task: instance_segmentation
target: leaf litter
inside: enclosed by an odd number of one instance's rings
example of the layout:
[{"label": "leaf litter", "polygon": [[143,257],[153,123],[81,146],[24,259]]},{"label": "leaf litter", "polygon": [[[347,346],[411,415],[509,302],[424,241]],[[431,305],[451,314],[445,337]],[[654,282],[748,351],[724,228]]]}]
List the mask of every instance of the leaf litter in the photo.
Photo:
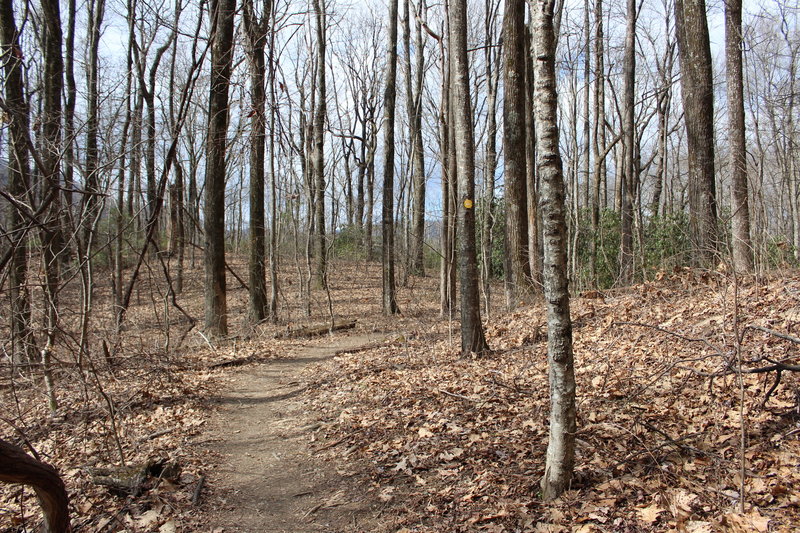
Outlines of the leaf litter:
[{"label": "leaf litter", "polygon": [[[458,352],[456,321],[436,319],[435,279],[415,279],[398,293],[404,315],[396,319],[379,316],[379,271],[360,265],[337,270],[332,295],[339,317],[358,318],[360,330],[396,332],[369,349],[343,353],[306,371],[303,398],[321,422],[311,437],[318,454],[344,477],[358,479],[368,496],[379,502],[387,531],[688,531],[795,531],[800,523],[800,418],[798,373],[786,371],[767,401],[763,400],[775,381],[775,372],[743,374],[744,406],[739,405],[734,318],[738,322],[744,368],[798,363],[797,344],[747,325],[791,335],[800,335],[800,275],[744,280],[735,286],[727,276],[682,269],[632,288],[572,298],[578,402],[576,469],[571,489],[555,502],[541,502],[538,485],[544,466],[549,412],[545,314],[540,303],[492,316],[485,323],[492,354],[464,359]],[[191,332],[175,349],[163,350],[162,324],[169,321],[174,340],[187,327],[143,304],[131,312],[129,328],[113,362],[97,361],[104,393],[113,401],[116,436],[109,423],[108,406],[86,373],[64,364],[58,371],[60,411],[48,414],[35,372],[17,378],[0,389],[6,411],[0,437],[17,442],[22,433],[44,459],[59,468],[70,492],[74,531],[204,531],[213,508],[193,505],[193,492],[223,459],[201,452],[212,405],[208,400],[225,387],[239,367],[208,368],[220,362],[245,360],[243,364],[268,364],[272,358],[291,356],[291,343],[272,339],[277,328],[265,326],[250,335],[213,344]],[[120,466],[120,450],[129,466],[160,457],[181,466],[173,479],[150,478],[140,495],[116,496],[92,481],[91,468]],[[33,531],[39,512],[30,490],[4,484],[0,489],[1,531]],[[745,416],[745,513],[740,513],[740,408]],[[198,282],[187,289],[185,309],[193,316],[202,316],[202,292]],[[231,315],[245,317],[246,291],[231,292]],[[204,489],[210,500],[224,499],[210,482]],[[334,493],[331,508],[349,499],[346,493]],[[296,322],[325,320],[321,314]],[[162,290],[150,279],[152,294]]]}]

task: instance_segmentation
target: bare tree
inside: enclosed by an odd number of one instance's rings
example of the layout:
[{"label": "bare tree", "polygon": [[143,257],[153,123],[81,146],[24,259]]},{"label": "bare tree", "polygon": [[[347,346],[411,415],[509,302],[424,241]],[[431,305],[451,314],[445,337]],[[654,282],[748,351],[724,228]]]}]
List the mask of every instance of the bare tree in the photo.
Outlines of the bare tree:
[{"label": "bare tree", "polygon": [[43,188],[52,199],[49,205],[49,211],[41,227],[43,251],[42,256],[45,274],[45,291],[46,335],[45,344],[42,349],[42,360],[49,405],[53,412],[58,407],[51,368],[51,359],[58,329],[58,291],[60,280],[59,259],[64,249],[64,242],[60,224],[60,182],[62,135],[61,123],[62,117],[61,99],[62,95],[64,66],[62,54],[62,33],[59,0],[42,0],[43,24],[41,28],[43,34],[41,39],[44,48],[42,141],[43,149],[41,174],[44,182]]},{"label": "bare tree", "polygon": [[742,0],[727,0],[725,4],[726,36],[725,48],[726,56],[727,95],[731,168],[732,244],[733,262],[737,272],[750,272],[753,268],[753,253],[750,235],[750,214],[748,196],[747,171],[742,59]]},{"label": "bare tree", "polygon": [[235,0],[210,0],[212,40],[211,76],[208,119],[208,137],[206,147],[205,200],[204,226],[205,232],[205,325],[209,332],[215,335],[227,335],[228,329],[227,319],[225,249],[225,211],[224,207],[226,174],[225,160],[228,124],[228,96],[233,50],[233,21],[235,9]]},{"label": "bare tree", "polygon": [[504,176],[505,184],[505,232],[506,244],[505,273],[506,303],[508,308],[514,308],[530,288],[531,269],[528,254],[537,252],[528,249],[527,171],[526,118],[526,69],[528,49],[525,26],[525,0],[506,0],[503,23],[504,92],[503,113]]},{"label": "bare tree", "polygon": [[541,482],[543,499],[552,500],[568,489],[574,465],[576,422],[575,389],[568,281],[567,248],[564,181],[559,145],[555,65],[556,35],[554,29],[554,2],[550,0],[535,0],[532,17],[535,54],[535,104],[537,143],[537,164],[541,178],[539,205],[542,213],[544,252],[543,277],[548,329],[548,359],[551,407],[550,416],[550,431],[544,476]]},{"label": "bare tree", "polygon": [[[25,96],[23,72],[24,66],[18,31],[14,15],[12,0],[3,0],[0,4],[0,44],[4,50],[3,63],[5,78],[5,108],[10,117],[9,158],[8,166],[9,176],[9,191],[15,202],[24,202],[30,191],[29,154],[28,140],[29,130],[29,106]],[[11,329],[12,355],[14,362],[32,362],[36,355],[36,346],[31,323],[30,294],[27,282],[28,276],[28,238],[25,218],[15,204],[8,207],[8,228],[11,234],[11,258],[9,276],[9,283],[11,307]]]},{"label": "bare tree", "polygon": [[[415,17],[414,50],[414,67],[412,71],[410,35],[410,0],[404,0],[403,29],[403,36],[405,47],[406,106],[410,124],[410,134],[412,157],[412,164],[413,206],[411,226],[411,233],[412,239],[410,252],[411,256],[410,267],[413,274],[424,275],[424,243],[425,221],[426,183],[424,152],[422,134],[422,94],[424,78],[424,44],[422,36],[422,24],[419,16]],[[420,3],[419,10],[423,8]]]},{"label": "bare tree", "polygon": [[712,66],[705,0],[675,0],[677,40],[680,58],[682,95],[686,128],[689,171],[689,217],[690,233],[696,253],[695,257],[700,266],[711,266],[718,247],[717,222],[717,210],[714,157],[714,133],[713,129],[714,105]]},{"label": "bare tree", "polygon": [[394,163],[395,149],[394,144],[397,56],[397,34],[398,0],[391,0],[389,5],[388,44],[388,53],[384,97],[384,152],[382,214],[382,306],[383,314],[390,315],[398,312],[396,298],[394,264],[394,216],[393,212],[394,196]]},{"label": "bare tree", "polygon": [[266,226],[264,204],[266,124],[266,80],[265,47],[267,43],[268,22],[271,15],[271,0],[266,1],[261,14],[255,12],[254,0],[246,0],[243,4],[243,21],[246,39],[246,53],[249,60],[251,101],[250,160],[249,236],[250,240],[249,259],[249,321],[254,324],[264,320],[267,314],[266,276],[265,259],[266,253],[265,232]]},{"label": "bare tree", "polygon": [[460,249],[459,272],[461,315],[461,350],[463,355],[486,352],[489,348],[485,338],[481,317],[476,249],[475,210],[475,165],[474,144],[467,49],[467,13],[466,0],[455,0],[450,3],[448,11],[451,53],[451,80],[453,103],[452,111],[454,128],[453,132],[457,170],[458,192],[457,218],[460,237]]},{"label": "bare tree", "polygon": [[325,207],[324,138],[326,115],[326,23],[325,0],[313,0],[314,5],[317,55],[316,104],[312,125],[313,133],[313,156],[312,160],[313,172],[314,218],[314,234],[315,238],[314,251],[316,262],[315,274],[317,283],[320,287],[326,287],[326,268],[325,223]]},{"label": "bare tree", "polygon": [[623,65],[624,88],[623,103],[623,119],[622,123],[624,138],[624,170],[620,182],[622,186],[621,199],[620,272],[620,280],[623,285],[629,285],[633,280],[633,235],[634,205],[637,192],[638,176],[636,165],[636,137],[635,110],[636,96],[635,92],[636,48],[636,32],[637,4],[636,0],[627,0],[625,47]]}]

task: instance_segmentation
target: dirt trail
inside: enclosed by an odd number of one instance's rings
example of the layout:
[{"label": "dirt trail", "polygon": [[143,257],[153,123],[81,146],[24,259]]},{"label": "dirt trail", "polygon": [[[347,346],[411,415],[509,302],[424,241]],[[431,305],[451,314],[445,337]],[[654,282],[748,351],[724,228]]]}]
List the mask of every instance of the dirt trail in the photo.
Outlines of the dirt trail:
[{"label": "dirt trail", "polygon": [[303,368],[318,361],[332,357],[335,351],[374,343],[382,338],[376,335],[332,336],[327,343],[316,346],[298,346],[294,357],[242,368],[237,370],[229,387],[218,399],[222,405],[212,432],[213,441],[208,447],[222,456],[222,466],[209,477],[214,495],[204,506],[220,504],[208,514],[213,518],[210,531],[226,533],[348,531],[372,531],[377,529],[375,503],[358,499],[348,487],[348,480],[338,472],[335,464],[323,462],[313,455],[309,447],[313,433],[320,425],[302,399],[304,385],[299,377]]}]

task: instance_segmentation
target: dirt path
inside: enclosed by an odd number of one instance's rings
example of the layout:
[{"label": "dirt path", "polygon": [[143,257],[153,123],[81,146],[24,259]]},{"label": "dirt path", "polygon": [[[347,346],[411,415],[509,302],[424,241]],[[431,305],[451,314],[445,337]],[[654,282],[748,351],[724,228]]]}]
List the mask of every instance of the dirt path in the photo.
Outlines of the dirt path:
[{"label": "dirt path", "polygon": [[311,453],[310,446],[313,432],[321,426],[302,400],[303,384],[299,376],[304,367],[332,356],[336,350],[357,347],[381,340],[376,336],[333,337],[320,346],[297,346],[295,357],[244,367],[237,370],[229,387],[218,399],[222,405],[212,432],[213,442],[207,447],[221,455],[222,467],[209,477],[213,495],[203,506],[220,505],[209,513],[212,519],[211,531],[217,533],[351,531],[373,531],[378,510],[373,508],[374,503],[355,497],[347,490],[348,480],[337,472],[337,465],[321,461]]}]

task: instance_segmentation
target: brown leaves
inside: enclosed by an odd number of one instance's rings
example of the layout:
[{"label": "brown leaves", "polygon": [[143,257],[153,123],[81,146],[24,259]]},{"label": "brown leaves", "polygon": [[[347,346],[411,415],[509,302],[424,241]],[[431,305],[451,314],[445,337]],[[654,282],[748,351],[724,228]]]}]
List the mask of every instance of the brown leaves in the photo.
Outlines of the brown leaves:
[{"label": "brown leaves", "polygon": [[[347,416],[332,435],[345,435],[354,428],[367,427],[369,444],[358,453],[361,459],[377,466],[376,495],[385,495],[382,487],[392,487],[392,505],[410,524],[433,523],[433,530],[476,531],[715,531],[746,526],[757,532],[766,519],[773,530],[784,530],[799,517],[797,502],[800,481],[796,417],[783,418],[758,407],[766,382],[763,376],[745,375],[748,434],[748,503],[759,506],[740,516],[731,512],[738,504],[739,405],[734,375],[710,380],[691,371],[718,371],[732,352],[733,292],[723,280],[687,279],[684,271],[671,278],[600,299],[574,299],[576,369],[579,400],[579,442],[573,491],[553,504],[543,505],[537,497],[547,436],[548,397],[542,308],[524,308],[491,321],[486,328],[488,341],[498,354],[478,360],[459,359],[447,341],[380,348],[351,357],[343,354],[321,370],[319,376],[343,376],[318,388],[313,403],[320,409],[346,408]],[[738,320],[769,323],[772,316],[794,316],[784,285],[800,291],[800,281],[777,280],[765,286],[740,286]],[[785,376],[768,407],[786,412],[797,404],[792,391],[798,376]],[[745,337],[745,357],[752,349],[785,354],[787,343],[774,339]],[[683,338],[650,329],[614,326],[621,321],[648,323],[679,333]],[[707,339],[716,349],[688,338]]]}]

